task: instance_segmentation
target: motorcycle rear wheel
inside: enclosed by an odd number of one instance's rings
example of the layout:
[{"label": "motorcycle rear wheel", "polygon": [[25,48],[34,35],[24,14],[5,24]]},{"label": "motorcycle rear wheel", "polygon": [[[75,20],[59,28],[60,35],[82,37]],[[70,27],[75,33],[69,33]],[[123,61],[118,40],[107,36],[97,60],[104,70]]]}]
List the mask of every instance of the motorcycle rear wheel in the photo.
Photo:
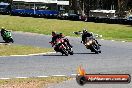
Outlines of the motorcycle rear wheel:
[{"label": "motorcycle rear wheel", "polygon": [[69,54],[72,55],[74,54],[73,51],[70,51]]}]

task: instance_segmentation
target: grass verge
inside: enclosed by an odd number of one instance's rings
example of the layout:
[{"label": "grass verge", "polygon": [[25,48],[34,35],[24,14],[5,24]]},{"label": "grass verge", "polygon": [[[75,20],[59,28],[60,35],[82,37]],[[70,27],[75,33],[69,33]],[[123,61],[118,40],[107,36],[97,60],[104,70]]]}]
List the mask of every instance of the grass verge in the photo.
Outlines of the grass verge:
[{"label": "grass verge", "polygon": [[51,84],[54,84],[59,83],[63,81],[69,80],[71,78],[65,77],[49,77],[45,78],[34,78],[20,79],[14,79],[0,80],[0,88],[45,88]]},{"label": "grass verge", "polygon": [[4,44],[0,45],[0,56],[4,56],[15,55],[23,55],[32,54],[39,53],[43,53],[48,52],[53,50],[50,48],[43,48],[30,46],[16,45],[2,45]]},{"label": "grass verge", "polygon": [[53,19],[36,18],[28,17],[11,16],[5,15],[0,15],[0,27],[4,26],[5,27],[8,29],[15,31],[31,32],[45,34],[50,34],[52,30],[56,30],[55,31],[64,33],[65,35],[74,36],[73,31],[78,31],[83,29],[81,28],[88,28],[89,31],[103,35],[103,38],[108,39],[123,40],[132,41],[132,26],[130,25],[111,24],[101,23],[88,22],[76,21],[61,20]]}]

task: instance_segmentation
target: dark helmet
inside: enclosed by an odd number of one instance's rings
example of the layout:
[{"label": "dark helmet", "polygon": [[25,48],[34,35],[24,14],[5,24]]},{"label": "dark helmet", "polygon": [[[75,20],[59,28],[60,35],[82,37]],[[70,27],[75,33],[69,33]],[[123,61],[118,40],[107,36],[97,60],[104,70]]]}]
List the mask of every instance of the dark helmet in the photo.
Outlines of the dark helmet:
[{"label": "dark helmet", "polygon": [[52,36],[55,36],[56,34],[56,32],[54,31],[52,31]]},{"label": "dark helmet", "polygon": [[64,37],[63,33],[58,34],[61,36],[59,37]]}]

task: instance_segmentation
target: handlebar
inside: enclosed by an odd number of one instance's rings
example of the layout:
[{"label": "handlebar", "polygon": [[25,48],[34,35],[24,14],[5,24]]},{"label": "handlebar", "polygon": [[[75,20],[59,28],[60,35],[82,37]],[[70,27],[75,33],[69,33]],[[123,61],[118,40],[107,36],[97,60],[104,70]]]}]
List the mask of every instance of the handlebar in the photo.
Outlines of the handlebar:
[{"label": "handlebar", "polygon": [[81,31],[77,31],[79,32],[72,32],[77,35],[81,35],[82,34]]},{"label": "handlebar", "polygon": [[[101,38],[103,36],[101,35],[92,33],[92,36],[97,38]],[[76,32],[72,32],[77,35],[81,35],[83,33],[80,31]]]}]

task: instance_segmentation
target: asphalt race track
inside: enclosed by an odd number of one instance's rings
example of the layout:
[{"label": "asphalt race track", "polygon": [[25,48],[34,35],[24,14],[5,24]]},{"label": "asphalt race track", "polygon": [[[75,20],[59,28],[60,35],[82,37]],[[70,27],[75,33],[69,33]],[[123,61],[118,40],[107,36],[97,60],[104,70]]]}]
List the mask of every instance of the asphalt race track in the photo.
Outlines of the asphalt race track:
[{"label": "asphalt race track", "polygon": [[[79,38],[67,37],[69,38],[72,45],[73,45],[73,49],[75,54],[70,56],[63,56],[59,53],[43,55],[29,56],[23,56],[17,57],[19,56],[5,57],[0,57],[0,78],[9,77],[9,78],[18,77],[32,77],[48,75],[68,75],[75,74],[77,73],[77,69],[79,65],[82,65],[88,74],[93,73],[103,73],[124,74],[124,73],[132,75],[132,42],[122,42],[103,40],[99,40],[99,42],[102,46],[101,47],[102,53],[100,54],[95,54],[90,52],[90,50],[85,49],[85,47],[80,42],[81,39]],[[51,36],[33,34],[29,33],[13,32],[13,37],[16,45],[17,44],[26,45],[30,45],[42,47],[50,47],[52,46],[48,43],[51,39]],[[83,88],[131,88],[132,84],[128,84],[88,84],[84,85]],[[75,79],[74,79],[57,85],[49,88],[82,88],[82,87],[76,83]],[[0,37],[0,42],[4,42],[3,41]]]}]

